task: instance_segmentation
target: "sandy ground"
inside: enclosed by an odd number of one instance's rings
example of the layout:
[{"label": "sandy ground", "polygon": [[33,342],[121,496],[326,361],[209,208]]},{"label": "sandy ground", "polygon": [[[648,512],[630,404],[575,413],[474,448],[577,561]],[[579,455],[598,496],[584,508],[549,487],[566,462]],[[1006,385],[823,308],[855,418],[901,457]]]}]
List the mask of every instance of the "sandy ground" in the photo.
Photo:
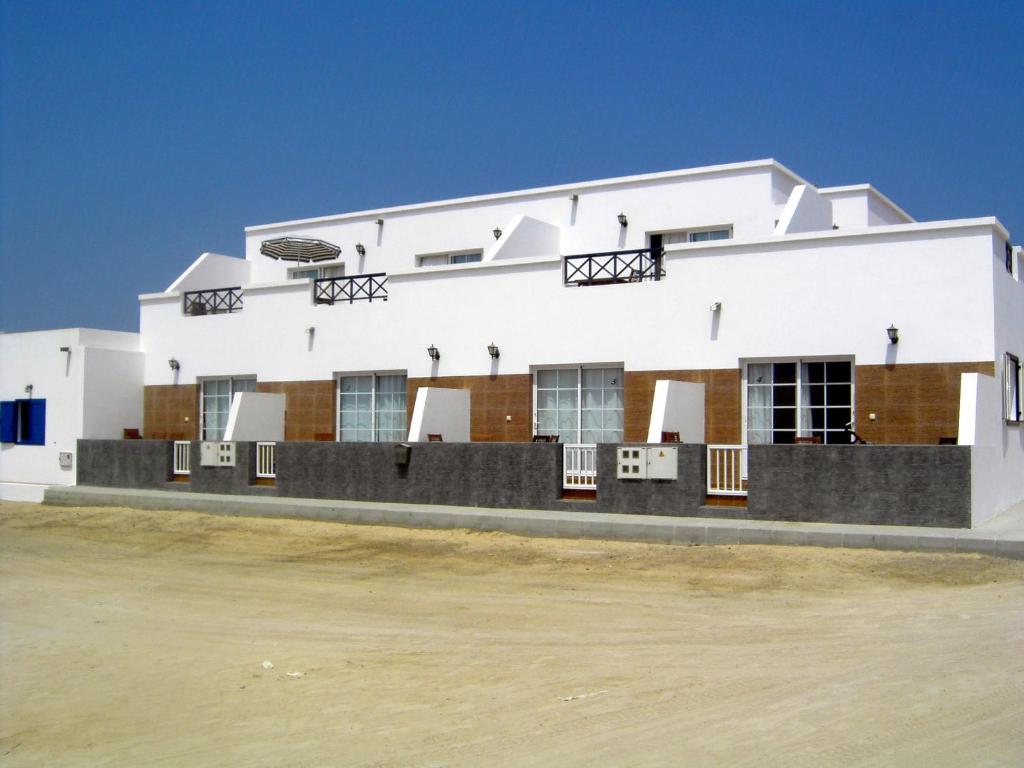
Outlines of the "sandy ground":
[{"label": "sandy ground", "polygon": [[458,531],[437,532],[112,509],[65,509],[5,502],[0,509],[0,765],[21,766],[1015,766],[1024,765],[1024,563],[967,555],[932,555],[778,547],[685,547],[526,538]]}]

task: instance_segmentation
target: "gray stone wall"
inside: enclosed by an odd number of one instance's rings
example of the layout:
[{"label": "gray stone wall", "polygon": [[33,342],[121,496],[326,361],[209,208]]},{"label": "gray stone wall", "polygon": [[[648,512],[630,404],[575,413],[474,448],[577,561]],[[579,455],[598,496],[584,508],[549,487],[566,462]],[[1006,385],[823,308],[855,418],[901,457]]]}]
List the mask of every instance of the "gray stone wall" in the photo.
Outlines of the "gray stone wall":
[{"label": "gray stone wall", "polygon": [[748,462],[749,489],[747,518],[754,519],[952,527],[971,527],[971,448],[966,446],[796,445],[755,445],[749,447]]},{"label": "gray stone wall", "polygon": [[561,497],[561,446],[554,444],[512,443],[412,443],[407,466],[395,463],[395,444],[314,442],[289,442],[277,444],[277,487],[279,496],[511,508],[553,509]]},{"label": "gray stone wall", "polygon": [[[685,516],[695,516],[705,500],[705,446],[694,444],[672,444],[678,455],[678,480],[620,480],[616,478],[617,445],[598,445],[597,500],[588,506],[557,507],[604,512]],[[561,455],[557,464],[561,467]]]},{"label": "gray stone wall", "polygon": [[173,468],[173,442],[162,440],[107,440],[79,439],[77,445],[76,476],[78,485],[133,488],[163,488],[171,477]]},{"label": "gray stone wall", "polygon": [[201,467],[201,442],[193,441],[190,447],[190,490],[205,493],[238,494],[250,493],[255,477],[255,442],[235,442],[236,462],[235,467]]}]

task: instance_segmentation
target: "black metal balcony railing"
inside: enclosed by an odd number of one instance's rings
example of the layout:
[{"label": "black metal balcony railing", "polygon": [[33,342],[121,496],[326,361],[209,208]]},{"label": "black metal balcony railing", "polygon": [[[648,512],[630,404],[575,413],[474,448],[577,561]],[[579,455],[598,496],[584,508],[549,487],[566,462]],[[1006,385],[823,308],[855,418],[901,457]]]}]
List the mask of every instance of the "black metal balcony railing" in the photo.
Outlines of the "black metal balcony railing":
[{"label": "black metal balcony railing", "polygon": [[240,312],[243,308],[242,290],[240,286],[223,288],[200,291],[185,292],[183,299],[183,310],[185,315],[194,316]]},{"label": "black metal balcony railing", "polygon": [[369,301],[378,300],[387,301],[388,297],[386,284],[387,280],[386,272],[345,277],[323,278],[314,281],[314,303],[332,305],[339,301],[346,301],[350,303],[363,300]]},{"label": "black metal balcony railing", "polygon": [[659,280],[666,275],[662,267],[663,250],[659,248],[621,251],[565,256],[563,260],[563,279],[565,285],[584,286]]}]

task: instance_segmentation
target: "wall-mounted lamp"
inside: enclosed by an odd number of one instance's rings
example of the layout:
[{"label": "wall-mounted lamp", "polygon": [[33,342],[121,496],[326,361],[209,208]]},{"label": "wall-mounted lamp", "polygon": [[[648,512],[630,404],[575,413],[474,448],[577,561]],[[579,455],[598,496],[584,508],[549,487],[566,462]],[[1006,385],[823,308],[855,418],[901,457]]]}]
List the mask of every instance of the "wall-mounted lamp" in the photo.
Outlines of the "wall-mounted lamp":
[{"label": "wall-mounted lamp", "polygon": [[899,333],[898,329],[894,325],[890,325],[886,330],[889,340],[890,344],[897,344],[899,340]]},{"label": "wall-mounted lamp", "polygon": [[575,194],[570,195],[569,199],[574,203],[577,203],[579,200],[579,194],[573,193]]},{"label": "wall-mounted lamp", "polygon": [[313,336],[315,332],[315,326],[310,326],[305,329],[306,334],[310,336]]},{"label": "wall-mounted lamp", "polygon": [[617,217],[617,219],[621,227],[628,227],[628,218],[624,212],[620,212]]},{"label": "wall-mounted lamp", "polygon": [[492,232],[496,240],[500,238],[502,234],[502,230],[500,228],[496,227]]},{"label": "wall-mounted lamp", "polygon": [[379,227],[383,226],[384,222],[383,218],[377,218],[375,222],[378,227],[379,225]]},{"label": "wall-mounted lamp", "polygon": [[72,349],[68,346],[62,346],[59,351],[63,353],[70,353]]},{"label": "wall-mounted lamp", "polygon": [[710,311],[715,312],[720,311],[722,304],[719,300],[710,304]]},{"label": "wall-mounted lamp", "polygon": [[440,353],[437,347],[431,345],[427,350],[429,357],[434,361],[439,361],[440,357]]},{"label": "wall-mounted lamp", "polygon": [[178,371],[180,368],[180,364],[178,360],[172,357],[168,361],[169,368],[173,371]]},{"label": "wall-mounted lamp", "polygon": [[359,256],[365,256],[366,250],[365,246],[361,243],[357,243],[355,247],[356,251]]},{"label": "wall-mounted lamp", "polygon": [[24,392],[30,396],[28,397],[31,397],[33,392],[34,386],[33,384],[27,384],[24,388]]},{"label": "wall-mounted lamp", "polygon": [[498,359],[500,356],[500,351],[498,347],[492,341],[487,347],[488,353],[492,359]]}]

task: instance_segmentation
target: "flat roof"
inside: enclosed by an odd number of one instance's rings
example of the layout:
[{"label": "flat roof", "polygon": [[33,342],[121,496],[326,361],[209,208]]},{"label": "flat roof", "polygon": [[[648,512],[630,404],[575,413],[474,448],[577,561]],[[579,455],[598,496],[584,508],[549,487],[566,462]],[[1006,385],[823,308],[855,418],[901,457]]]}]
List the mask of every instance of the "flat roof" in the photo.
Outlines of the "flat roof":
[{"label": "flat roof", "polygon": [[653,173],[610,178],[520,190],[375,209],[310,218],[286,221],[245,227],[245,233],[260,232],[274,229],[349,220],[422,210],[557,193],[576,193],[587,190],[624,185],[633,183],[663,180],[720,173],[764,169],[774,169],[788,176],[798,184],[810,184],[773,158],[752,161],[715,165]]}]

